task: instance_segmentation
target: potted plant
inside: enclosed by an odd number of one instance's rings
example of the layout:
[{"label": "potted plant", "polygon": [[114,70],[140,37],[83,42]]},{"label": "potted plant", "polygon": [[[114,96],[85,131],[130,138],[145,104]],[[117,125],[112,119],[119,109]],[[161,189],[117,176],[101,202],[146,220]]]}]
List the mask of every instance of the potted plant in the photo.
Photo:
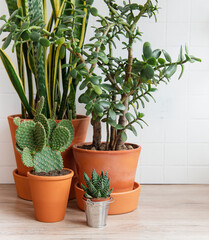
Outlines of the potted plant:
[{"label": "potted plant", "polygon": [[[84,45],[84,49],[78,54],[69,46],[68,48],[74,56],[80,59],[85,67],[86,76],[79,88],[85,92],[79,97],[79,102],[86,104],[87,115],[92,115],[91,123],[93,126],[93,139],[92,143],[81,143],[73,146],[74,155],[79,176],[79,184],[84,183],[83,173],[91,174],[93,167],[98,172],[102,170],[107,171],[111,178],[111,185],[114,189],[114,193],[126,193],[133,190],[136,170],[141,147],[136,144],[126,143],[127,139],[127,131],[132,131],[136,136],[138,132],[134,126],[135,124],[142,128],[144,123],[146,124],[142,110],[145,106],[145,102],[149,102],[150,98],[153,98],[152,93],[156,91],[158,85],[162,82],[169,82],[171,77],[176,71],[179,66],[181,69],[180,79],[183,73],[185,63],[199,61],[201,60],[189,54],[186,46],[185,50],[185,54],[181,46],[178,61],[173,61],[168,53],[164,50],[157,49],[153,50],[149,42],[144,42],[141,53],[142,57],[140,59],[139,42],[137,52],[133,50],[134,46],[141,38],[142,34],[137,25],[142,17],[151,17],[155,16],[157,9],[157,1],[148,0],[143,4],[128,2],[123,1],[123,5],[119,5],[113,0],[103,0],[109,11],[108,16],[103,16],[99,14],[97,9],[93,7],[90,10],[91,14],[97,17],[100,25],[95,28],[95,33],[90,40],[90,43]],[[105,135],[102,133],[101,128],[102,122],[106,127]],[[117,53],[113,50],[115,46]]]},{"label": "potted plant", "polygon": [[28,174],[35,214],[37,220],[44,222],[55,222],[64,219],[66,209],[68,200],[72,177],[73,177],[74,173],[71,169],[63,169],[63,160],[61,154],[71,143],[74,135],[74,131],[72,123],[70,120],[63,120],[58,123],[58,125],[54,119],[55,113],[52,119],[48,119],[41,113],[44,105],[44,99],[42,96],[40,100],[37,104],[34,119],[30,121],[23,121],[18,117],[14,118],[14,122],[17,126],[16,135],[16,148],[21,155],[22,161],[25,166],[34,168]]},{"label": "potted plant", "polygon": [[[79,52],[83,45],[88,19],[88,9],[92,2],[88,0],[84,1],[77,0],[73,1],[66,0],[60,1],[51,0],[51,10],[47,9],[46,1],[38,0],[20,0],[5,0],[11,17],[7,18],[4,14],[0,19],[4,22],[0,30],[0,36],[3,32],[8,34],[3,40],[3,44],[0,50],[0,57],[11,81],[22,103],[22,115],[19,116],[23,119],[33,119],[33,110],[42,95],[45,99],[45,103],[43,109],[43,114],[48,118],[52,117],[52,112],[56,101],[58,104],[55,116],[55,120],[67,119],[71,109],[73,118],[72,122],[76,133],[72,143],[74,144],[85,140],[86,135],[89,122],[89,118],[81,115],[76,115],[76,111],[75,102],[77,85],[81,80],[81,76],[75,69],[79,64],[72,55],[67,54],[66,45],[70,45],[73,38],[76,42],[72,45],[75,50]],[[15,147],[15,135],[16,127],[13,122],[13,118],[18,115],[13,115],[8,117],[13,143],[17,165],[17,169],[14,173],[16,184],[20,182],[25,183],[24,190],[20,196],[26,199],[30,199],[29,192],[27,189],[27,178],[24,177],[29,169],[22,164],[21,158]],[[71,148],[62,153],[65,167],[69,167],[74,169],[75,164]],[[11,44],[13,45],[12,50],[16,52],[18,67],[18,74],[11,60],[4,50]],[[47,16],[48,12],[51,16],[47,22]],[[28,99],[26,93],[26,92],[28,92]]]},{"label": "potted plant", "polygon": [[81,186],[84,191],[83,199],[87,222],[88,226],[98,228],[106,226],[106,221],[108,213],[109,207],[109,203],[111,203],[112,199],[111,200],[110,194],[112,193],[113,189],[110,190],[110,176],[108,179],[108,175],[107,172],[101,172],[100,177],[96,172],[94,168],[90,180],[88,176],[85,172],[84,174],[84,178],[86,186],[82,183]]}]

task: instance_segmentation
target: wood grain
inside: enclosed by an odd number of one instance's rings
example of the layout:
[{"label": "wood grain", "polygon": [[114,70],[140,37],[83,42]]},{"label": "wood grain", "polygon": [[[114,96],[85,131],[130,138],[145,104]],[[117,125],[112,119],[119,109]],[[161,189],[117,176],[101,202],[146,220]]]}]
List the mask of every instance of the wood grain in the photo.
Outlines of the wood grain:
[{"label": "wood grain", "polygon": [[14,185],[0,185],[0,240],[59,240],[80,239],[84,240],[105,239],[123,239],[128,240],[132,239],[143,240],[209,240],[209,185],[143,185],[140,197],[139,205],[137,210],[131,213],[122,215],[108,216],[108,225],[102,229],[96,229],[86,226],[85,218],[85,214],[77,208],[75,200],[71,201],[67,209],[65,220],[57,223],[42,223],[35,220],[33,211],[32,202],[22,200],[17,197]]}]

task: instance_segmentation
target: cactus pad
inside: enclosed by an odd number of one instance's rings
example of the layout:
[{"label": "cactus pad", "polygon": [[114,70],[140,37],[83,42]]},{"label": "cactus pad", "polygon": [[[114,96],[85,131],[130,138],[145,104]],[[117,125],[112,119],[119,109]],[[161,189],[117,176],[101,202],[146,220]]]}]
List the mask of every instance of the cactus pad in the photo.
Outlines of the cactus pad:
[{"label": "cactus pad", "polygon": [[37,103],[36,108],[36,115],[42,114],[40,113],[42,112],[44,105],[44,98],[43,95]]},{"label": "cactus pad", "polygon": [[[34,110],[35,114],[33,121],[25,121],[21,122],[20,118],[15,118],[14,122],[18,127],[16,131],[16,147],[17,151],[21,154],[22,160],[25,166],[34,168],[35,172],[47,172],[57,170],[62,170],[63,166],[63,160],[61,154],[70,144],[73,139],[74,133],[74,129],[71,121],[68,120],[60,121],[58,125],[54,119],[48,119],[41,113],[43,108],[44,103],[44,99],[42,96],[40,100],[37,104],[36,110]],[[56,110],[56,103],[55,105],[55,112]]]},{"label": "cactus pad", "polygon": [[58,124],[54,121],[56,120],[50,119],[48,119],[49,128],[49,132],[48,137],[49,135],[49,139],[51,139],[52,132],[53,132],[57,125]]},{"label": "cactus pad", "polygon": [[33,151],[37,148],[36,147],[34,139],[33,132],[35,127],[35,123],[32,121],[23,121],[17,129],[16,132],[16,141],[18,145],[21,149],[28,148],[32,151]]},{"label": "cactus pad", "polygon": [[37,172],[47,172],[55,170],[61,170],[63,167],[63,162],[62,158],[61,153],[57,151],[53,151],[50,147],[45,147],[41,152],[37,152],[34,157],[34,170]]},{"label": "cactus pad", "polygon": [[51,144],[50,143],[52,150],[59,150],[69,142],[70,134],[69,130],[66,128],[62,126],[57,126],[53,132],[52,131]]},{"label": "cactus pad", "polygon": [[27,148],[24,148],[22,155],[22,161],[25,166],[29,167],[33,167],[33,161],[32,156],[30,152],[30,149],[26,147]]},{"label": "cactus pad", "polygon": [[69,120],[63,120],[59,122],[57,126],[57,127],[59,126],[66,127],[70,132],[70,137],[68,143],[61,148],[60,151],[62,152],[64,151],[69,147],[73,140],[74,136],[74,128],[71,121]]},{"label": "cactus pad", "polygon": [[42,114],[38,114],[40,115],[36,115],[34,118],[34,122],[39,122],[43,125],[45,129],[46,135],[48,138],[49,130],[49,126],[47,118]]},{"label": "cactus pad", "polygon": [[45,147],[46,143],[46,134],[45,130],[43,126],[40,122],[37,122],[35,125],[34,132],[34,136],[35,142],[37,146],[38,150],[37,148],[37,151],[43,151],[41,150]]},{"label": "cactus pad", "polygon": [[15,117],[13,120],[14,124],[17,126],[19,126],[21,121],[20,117]]}]

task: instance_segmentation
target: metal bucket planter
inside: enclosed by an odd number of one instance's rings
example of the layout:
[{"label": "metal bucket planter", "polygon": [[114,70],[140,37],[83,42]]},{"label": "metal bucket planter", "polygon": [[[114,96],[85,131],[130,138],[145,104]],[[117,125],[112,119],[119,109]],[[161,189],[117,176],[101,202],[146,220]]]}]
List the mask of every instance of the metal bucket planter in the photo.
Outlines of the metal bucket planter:
[{"label": "metal bucket planter", "polygon": [[87,225],[91,227],[97,228],[101,228],[106,226],[106,221],[108,213],[109,208],[109,204],[113,202],[114,201],[112,197],[109,198],[104,200],[99,201],[93,200],[93,201],[89,199],[83,198],[85,212],[86,214]]}]

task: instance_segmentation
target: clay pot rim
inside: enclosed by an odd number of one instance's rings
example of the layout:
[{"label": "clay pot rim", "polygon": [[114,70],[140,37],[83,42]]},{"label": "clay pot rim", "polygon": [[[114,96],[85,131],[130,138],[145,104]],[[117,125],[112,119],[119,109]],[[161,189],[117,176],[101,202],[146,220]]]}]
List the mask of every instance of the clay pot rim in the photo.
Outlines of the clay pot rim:
[{"label": "clay pot rim", "polygon": [[59,181],[64,180],[70,178],[72,178],[74,176],[74,172],[73,170],[66,168],[62,168],[70,171],[70,173],[69,174],[58,176],[40,176],[34,175],[29,172],[27,172],[27,176],[34,180],[43,181]]},{"label": "clay pot rim", "polygon": [[112,155],[120,153],[128,153],[133,152],[137,151],[135,152],[141,151],[141,146],[133,143],[125,143],[125,144],[137,147],[133,149],[123,150],[110,151],[96,150],[92,150],[80,148],[77,147],[79,146],[86,145],[90,145],[93,143],[91,142],[84,142],[82,143],[75,144],[72,146],[73,150],[80,151],[85,153],[89,152],[87,153],[105,154],[104,153],[108,154],[112,154]]},{"label": "clay pot rim", "polygon": [[[129,191],[119,192],[114,193],[113,191],[111,194],[111,195],[114,199],[114,196],[117,196],[129,194],[139,191],[141,189],[141,185],[137,182],[134,182],[134,185],[133,190]],[[73,186],[76,186],[74,187],[80,191],[83,190],[81,191],[85,191],[79,186],[79,182],[78,182]]]},{"label": "clay pot rim", "polygon": [[[76,115],[77,117],[77,119],[72,119],[72,122],[84,121],[88,119],[90,119],[90,117],[85,115],[78,115],[80,114]],[[9,114],[8,119],[17,117],[21,117],[21,114],[13,114],[15,115],[10,115]],[[26,119],[29,120],[31,119]],[[59,121],[58,119],[57,121]]]},{"label": "clay pot rim", "polygon": [[27,176],[20,175],[18,172],[18,169],[17,168],[13,170],[13,174],[17,177],[25,180],[27,177]]}]

